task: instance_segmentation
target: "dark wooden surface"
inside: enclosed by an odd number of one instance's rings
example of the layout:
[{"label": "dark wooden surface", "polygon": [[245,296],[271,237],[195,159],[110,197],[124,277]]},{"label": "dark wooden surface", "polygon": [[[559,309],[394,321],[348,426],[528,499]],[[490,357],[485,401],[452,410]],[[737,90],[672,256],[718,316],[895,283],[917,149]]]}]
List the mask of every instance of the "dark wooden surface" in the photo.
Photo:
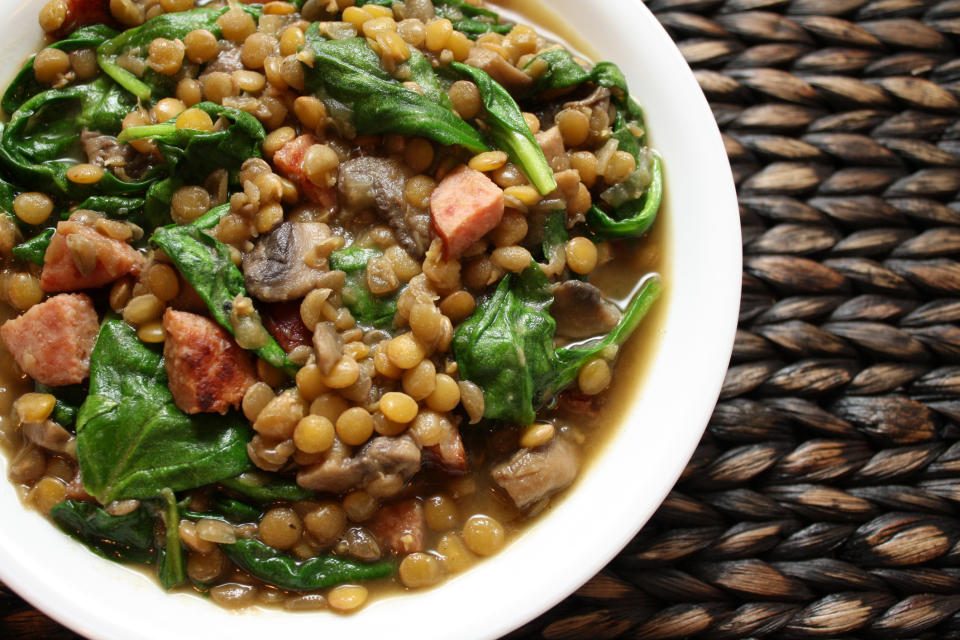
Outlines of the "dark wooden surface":
[{"label": "dark wooden surface", "polygon": [[[510,635],[514,638],[952,638],[960,637],[960,355],[960,120],[960,0],[652,0],[647,4],[669,30],[696,73],[722,129],[740,194],[745,260],[740,330],[722,396],[701,444],[678,485],[651,522],[603,572],[554,609]],[[77,638],[8,592],[0,591],[0,639]]]}]

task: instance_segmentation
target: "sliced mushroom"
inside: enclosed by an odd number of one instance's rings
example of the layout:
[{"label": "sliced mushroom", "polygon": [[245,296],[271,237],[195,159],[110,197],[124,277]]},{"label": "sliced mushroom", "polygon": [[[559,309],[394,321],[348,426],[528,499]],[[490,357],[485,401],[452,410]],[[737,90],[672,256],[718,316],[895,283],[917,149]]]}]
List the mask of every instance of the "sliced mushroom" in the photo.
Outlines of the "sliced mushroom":
[{"label": "sliced mushroom", "polygon": [[267,302],[281,302],[301,298],[313,289],[321,287],[337,288],[337,282],[342,286],[344,273],[313,268],[306,263],[305,258],[319,243],[333,235],[325,223],[295,222],[284,222],[269,234],[260,239],[252,251],[244,254],[242,263],[246,288],[254,297]]},{"label": "sliced mushroom", "polygon": [[596,286],[579,280],[567,280],[554,288],[554,301],[551,308],[551,314],[556,322],[556,336],[576,340],[608,333],[616,327],[622,316],[621,312],[605,298]]},{"label": "sliced mushroom", "polygon": [[67,451],[73,437],[71,433],[58,424],[49,419],[41,423],[24,423],[22,426],[22,432],[25,437],[39,446],[54,452],[63,453]]},{"label": "sliced mushroom", "polygon": [[408,480],[420,469],[421,451],[409,436],[391,437],[381,436],[369,441],[357,455],[351,457],[347,446],[337,440],[322,462],[299,472],[297,476],[298,485],[308,489],[332,493],[342,493],[360,486],[376,498],[390,497],[400,491]]},{"label": "sliced mushroom", "polygon": [[342,338],[331,322],[319,322],[315,327],[312,340],[315,352],[318,367],[324,375],[328,375],[342,356]]},{"label": "sliced mushroom", "polygon": [[397,160],[365,156],[348,160],[339,166],[338,185],[344,206],[348,212],[355,213],[363,210],[374,209],[387,219],[399,244],[413,256],[422,258],[430,244],[430,218],[428,213],[409,204],[404,195],[405,182],[412,176],[411,170]]},{"label": "sliced mushroom", "polygon": [[510,459],[495,466],[491,472],[492,479],[507,492],[518,508],[522,509],[543,499],[567,487],[576,476],[579,466],[576,447],[565,438],[555,438],[546,445],[533,449],[520,449]]}]

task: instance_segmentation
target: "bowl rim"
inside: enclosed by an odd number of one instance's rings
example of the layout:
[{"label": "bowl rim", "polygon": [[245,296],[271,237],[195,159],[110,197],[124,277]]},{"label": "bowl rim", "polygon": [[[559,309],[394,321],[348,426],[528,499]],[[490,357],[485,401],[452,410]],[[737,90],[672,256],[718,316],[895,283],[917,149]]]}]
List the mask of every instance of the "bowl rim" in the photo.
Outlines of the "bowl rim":
[{"label": "bowl rim", "polygon": [[[59,622],[88,638],[154,640],[179,629],[182,616],[217,637],[254,637],[274,628],[279,617],[291,632],[314,629],[321,623],[330,631],[359,632],[389,628],[395,636],[425,638],[485,638],[499,636],[536,617],[566,597],[608,563],[652,515],[673,486],[701,437],[719,393],[735,335],[742,263],[736,190],[720,134],[707,102],[686,62],[662,26],[639,0],[606,0],[600,6],[575,0],[551,0],[552,9],[589,33],[600,23],[613,35],[598,42],[597,49],[622,65],[637,99],[647,110],[654,146],[664,152],[670,211],[657,223],[670,227],[665,244],[673,250],[663,303],[669,306],[663,322],[678,321],[663,328],[656,354],[665,358],[667,348],[684,341],[701,347],[707,355],[692,354],[700,364],[682,378],[646,380],[619,430],[566,497],[497,555],[425,592],[375,601],[351,617],[254,609],[240,614],[227,612],[189,594],[166,594],[138,571],[103,560],[62,534],[38,513],[22,507],[11,512],[0,532],[0,578],[23,598]],[[647,483],[639,494],[635,487],[621,488],[613,499],[627,499],[629,508],[618,514],[605,514],[597,499],[614,473],[598,463],[608,458],[630,463],[618,448],[649,440],[659,446],[670,445],[670,456],[655,456],[630,471]],[[44,0],[3,0],[10,9],[10,18],[0,31],[10,33],[9,50],[33,52],[40,37],[35,15]],[[674,409],[681,432],[676,439],[658,431],[637,439],[633,424],[651,417],[668,418],[654,395],[675,393],[680,382],[692,384],[699,394]],[[679,245],[680,223],[672,214],[690,202],[709,209],[709,233],[698,231],[696,246]],[[696,116],[676,132],[666,124],[671,114],[644,97],[647,85],[671,90],[677,112]],[[586,555],[571,563],[552,555],[566,540],[555,538],[589,539]],[[687,166],[671,165],[670,155],[685,135],[697,138]],[[690,316],[688,298],[696,296],[718,316],[712,326]],[[670,69],[647,73],[638,65],[624,63],[623,51]],[[709,194],[698,193],[686,183],[680,189],[671,176],[698,175]],[[493,611],[462,604],[478,593],[495,594]],[[447,627],[424,629],[416,623],[439,609]],[[0,506],[19,500],[11,483],[1,482]],[[496,572],[509,564],[522,570],[523,579],[502,580]],[[96,587],[78,589],[70,580],[84,579]],[[659,371],[659,359],[648,367],[647,378]],[[19,64],[0,65],[8,78]],[[699,263],[708,259],[717,261],[708,271]],[[577,513],[589,513],[597,518],[589,523]],[[0,455],[0,470],[6,470],[8,460]],[[37,556],[37,549],[48,550],[49,556]],[[103,606],[104,596],[111,598],[111,606]],[[685,315],[675,317],[682,303]]]}]

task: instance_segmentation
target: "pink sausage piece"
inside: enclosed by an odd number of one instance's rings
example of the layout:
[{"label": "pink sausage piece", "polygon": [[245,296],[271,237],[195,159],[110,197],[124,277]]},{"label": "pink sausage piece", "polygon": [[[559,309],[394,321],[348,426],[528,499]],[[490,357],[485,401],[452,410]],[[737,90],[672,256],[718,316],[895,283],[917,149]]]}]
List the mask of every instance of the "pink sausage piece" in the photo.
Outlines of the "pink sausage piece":
[{"label": "pink sausage piece", "polygon": [[444,243],[444,256],[449,259],[457,257],[470,246],[496,227],[502,218],[504,212],[503,191],[483,173],[461,165],[446,176],[433,191],[430,197],[430,208],[434,228]]},{"label": "pink sausage piece", "polygon": [[177,406],[187,414],[206,412],[226,413],[231,407],[239,407],[244,394],[257,380],[251,358],[218,324],[203,316],[167,308],[163,318],[163,326],[168,335],[164,348],[165,365],[168,378],[168,384]]},{"label": "pink sausage piece", "polygon": [[[101,287],[127,274],[138,275],[143,267],[145,258],[128,244],[99,233],[89,226],[73,220],[60,221],[45,253],[41,279],[41,288],[48,292],[73,291]],[[88,265],[79,264],[71,249],[71,242],[76,253],[90,252],[96,259]],[[69,238],[76,235],[74,241]]]},{"label": "pink sausage piece", "polygon": [[336,205],[336,195],[333,188],[316,185],[308,179],[304,171],[303,162],[309,148],[314,144],[318,144],[318,140],[311,134],[304,134],[286,143],[274,154],[273,162],[278,171],[285,177],[295,183],[306,198],[325,207]]},{"label": "pink sausage piece", "polygon": [[91,300],[86,294],[60,294],[32,307],[19,317],[9,320],[0,327],[0,338],[25,373],[38,382],[50,386],[58,386],[80,383],[89,376],[90,356],[95,344],[99,330],[99,320]]}]

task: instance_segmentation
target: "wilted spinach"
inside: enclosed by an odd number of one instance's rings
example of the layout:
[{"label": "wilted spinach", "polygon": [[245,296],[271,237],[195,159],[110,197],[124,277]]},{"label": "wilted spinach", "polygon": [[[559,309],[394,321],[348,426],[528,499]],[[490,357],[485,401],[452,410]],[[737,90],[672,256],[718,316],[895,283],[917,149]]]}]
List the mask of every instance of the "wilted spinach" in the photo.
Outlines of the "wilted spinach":
[{"label": "wilted spinach", "polygon": [[84,128],[112,136],[120,131],[122,118],[136,107],[136,99],[125,92],[107,76],[101,76],[89,83],[45,91],[30,98],[13,114],[0,139],[0,161],[5,172],[19,185],[27,189],[42,191],[54,197],[60,196],[73,201],[81,201],[93,195],[121,195],[142,193],[154,178],[152,173],[135,182],[124,182],[108,171],[99,182],[93,185],[85,185],[68,181],[66,171],[78,161],[71,158],[78,156],[77,141]]},{"label": "wilted spinach", "polygon": [[237,414],[220,415],[208,414],[187,415],[177,408],[167,384],[167,376],[161,353],[138,340],[135,330],[118,318],[108,318],[103,324],[91,357],[89,393],[77,416],[77,456],[85,489],[102,503],[125,498],[157,498],[165,487],[178,492],[236,476],[252,467],[245,447],[252,436],[246,419]]},{"label": "wilted spinach", "polygon": [[233,478],[221,480],[220,485],[234,492],[261,504],[276,501],[297,501],[306,499],[313,496],[313,492],[298,485],[294,480],[280,477],[273,474],[267,475],[256,472],[248,472]]},{"label": "wilted spinach", "polygon": [[619,141],[618,149],[629,152],[637,163],[637,171],[617,188],[617,203],[603,208],[594,204],[585,216],[591,231],[602,238],[635,237],[646,232],[655,220],[662,198],[662,164],[660,158],[644,148],[645,136],[642,110],[629,94],[625,76],[613,62],[598,62],[589,70],[582,67],[568,50],[562,49],[550,49],[538,55],[527,64],[527,68],[535,64],[546,64],[546,71],[537,78],[531,90],[533,96],[575,87],[588,82],[611,89],[613,102],[617,108],[617,117],[610,137]]},{"label": "wilted spinach", "polygon": [[619,324],[610,334],[585,346],[555,349],[554,342],[556,323],[548,311],[553,301],[549,280],[535,263],[518,275],[505,275],[492,296],[478,307],[474,314],[459,326],[453,338],[453,349],[462,378],[474,382],[483,389],[486,400],[484,417],[521,424],[532,424],[537,409],[545,404],[557,393],[574,381],[581,367],[609,346],[622,344],[636,327],[660,292],[659,278],[649,277],[631,301]]},{"label": "wilted spinach", "polygon": [[185,128],[176,129],[176,121],[179,116],[164,123],[127,128],[118,137],[118,142],[125,143],[140,139],[150,139],[156,142],[170,173],[187,182],[207,176],[216,169],[224,168],[234,175],[246,159],[260,157],[260,148],[266,134],[262,124],[253,116],[243,111],[209,102],[202,102],[193,106],[209,114],[213,121],[223,117],[230,125],[218,131],[207,131]]},{"label": "wilted spinach", "polygon": [[68,500],[51,507],[50,516],[63,531],[85,544],[92,550],[104,557],[117,561],[150,564],[154,561],[155,524],[154,520],[145,507],[141,507],[126,515],[120,516],[112,516],[94,503]]},{"label": "wilted spinach", "polygon": [[343,270],[346,274],[346,281],[341,293],[343,302],[359,324],[386,330],[392,327],[397,308],[398,293],[380,296],[372,294],[366,283],[366,269],[368,261],[381,255],[381,251],[371,248],[349,247],[331,253],[329,258],[331,270]]},{"label": "wilted spinach", "polygon": [[[33,57],[21,69],[7,88],[0,102],[0,106],[7,115],[11,115],[25,102],[31,97],[48,89],[48,85],[42,84],[36,80],[33,68]],[[96,47],[117,35],[117,31],[103,24],[94,24],[80,27],[71,33],[66,39],[47,45],[47,47],[68,52],[83,48]]]},{"label": "wilted spinach", "polygon": [[[202,222],[211,221],[210,212],[190,225],[163,227],[154,232],[150,241],[164,250],[174,263],[181,275],[189,282],[206,304],[213,319],[231,334],[236,332],[230,319],[234,300],[237,296],[247,296],[242,273],[232,260],[229,247],[203,231]],[[282,347],[264,330],[264,344],[253,352],[275,367],[282,369],[292,376],[296,374],[298,367],[289,361]],[[226,210],[217,207],[220,213]]]},{"label": "wilted spinach", "polygon": [[14,256],[20,260],[33,263],[39,265],[43,265],[46,250],[55,231],[52,227],[42,231],[28,240],[14,247],[12,251]]},{"label": "wilted spinach", "polygon": [[58,424],[68,429],[73,427],[78,412],[87,395],[86,386],[80,384],[51,387],[35,382],[34,387],[35,392],[53,395],[56,401],[51,418]]},{"label": "wilted spinach", "polygon": [[488,128],[488,134],[496,147],[506,152],[510,158],[525,174],[543,196],[557,189],[553,171],[545,157],[542,149],[536,141],[517,104],[503,86],[498,83],[481,69],[454,61],[451,66],[454,70],[472,80],[479,89],[486,111],[484,118]]},{"label": "wilted spinach", "polygon": [[296,591],[310,591],[348,582],[371,580],[386,577],[394,573],[396,567],[392,562],[363,563],[351,559],[330,555],[317,556],[308,560],[298,560],[253,538],[237,540],[236,544],[223,544],[219,547],[231,560],[252,575],[270,584]]},{"label": "wilted spinach", "polygon": [[164,488],[161,493],[162,506],[161,517],[164,527],[164,544],[157,549],[157,574],[162,586],[168,590],[185,582],[187,578],[184,554],[179,534],[179,511],[174,493],[168,488]]},{"label": "wilted spinach", "polygon": [[405,87],[382,69],[379,56],[369,48],[364,38],[349,38],[338,40],[328,40],[321,35],[318,23],[312,23],[306,33],[306,45],[315,55],[312,65],[305,67],[307,91],[314,94],[325,102],[329,113],[339,124],[360,134],[394,133],[425,137],[445,145],[460,145],[474,153],[489,150],[478,132],[463,120],[449,107]]},{"label": "wilted spinach", "polygon": [[[227,11],[226,7],[220,8],[200,7],[189,11],[164,13],[147,21],[140,26],[127,30],[99,45],[97,55],[99,65],[104,72],[137,98],[144,101],[172,95],[175,81],[172,77],[161,74],[148,67],[140,78],[118,64],[117,57],[136,49],[145,62],[150,43],[156,38],[183,39],[191,30],[206,29],[220,39],[221,31],[215,20]],[[238,4],[243,9],[256,18],[260,15],[259,7]]]}]

